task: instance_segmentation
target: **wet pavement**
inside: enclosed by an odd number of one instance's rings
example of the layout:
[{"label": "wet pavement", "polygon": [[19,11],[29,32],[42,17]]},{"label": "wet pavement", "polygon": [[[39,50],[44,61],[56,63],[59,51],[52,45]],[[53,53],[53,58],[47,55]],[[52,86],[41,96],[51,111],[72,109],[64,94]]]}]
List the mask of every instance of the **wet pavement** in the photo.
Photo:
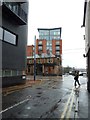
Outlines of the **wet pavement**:
[{"label": "wet pavement", "polygon": [[[75,89],[73,86],[74,86],[74,83],[73,76],[67,75],[65,77],[65,75],[61,78],[60,76],[46,77],[38,76],[37,79],[42,79],[42,82],[39,84],[22,89],[21,89],[18,91],[14,91],[13,93],[4,95],[2,97],[2,110],[0,113],[1,115],[2,113],[3,118],[41,118],[39,119],[46,118],[52,118],[63,119],[61,120],[68,118],[77,119],[77,118],[81,119],[84,118],[89,120],[90,119],[89,115],[90,103],[90,93],[88,93],[86,84],[87,82],[87,78],[82,76],[79,77],[80,82],[81,84],[80,88]],[[32,79],[32,76],[28,76],[31,77]]]}]

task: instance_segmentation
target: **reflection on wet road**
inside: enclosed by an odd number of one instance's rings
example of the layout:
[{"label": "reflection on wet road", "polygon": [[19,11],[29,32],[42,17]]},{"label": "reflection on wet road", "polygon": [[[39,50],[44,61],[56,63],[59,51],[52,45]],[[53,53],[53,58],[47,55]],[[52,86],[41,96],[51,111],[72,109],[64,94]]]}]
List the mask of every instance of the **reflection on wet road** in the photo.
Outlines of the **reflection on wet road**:
[{"label": "reflection on wet road", "polygon": [[[60,118],[58,119],[63,118],[61,119],[68,118],[74,118],[75,116],[75,103],[76,105],[75,99],[76,101],[75,94],[75,90],[73,87],[74,83],[73,76],[63,76],[62,78],[60,77],[55,76],[53,77],[47,77],[42,78],[42,82],[43,81],[41,84],[35,85],[31,87],[26,88],[19,91],[17,91],[6,96],[3,96],[2,98],[3,102],[2,106],[3,110],[0,113],[1,114],[3,115],[3,118]],[[81,77],[80,79],[81,85],[79,92],[80,92],[83,90],[85,91],[86,89],[86,78]],[[88,116],[86,112],[86,117]],[[82,102],[80,98],[81,104]],[[80,93],[79,94],[80,97]]]}]

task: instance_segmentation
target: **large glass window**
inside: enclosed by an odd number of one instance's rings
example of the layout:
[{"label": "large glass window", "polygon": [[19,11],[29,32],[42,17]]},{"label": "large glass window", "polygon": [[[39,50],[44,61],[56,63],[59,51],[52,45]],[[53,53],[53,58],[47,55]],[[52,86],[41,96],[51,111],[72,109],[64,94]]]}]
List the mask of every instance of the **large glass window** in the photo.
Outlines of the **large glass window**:
[{"label": "large glass window", "polygon": [[47,50],[48,49],[51,47],[47,46]]},{"label": "large glass window", "polygon": [[12,76],[17,76],[17,71],[13,70],[12,71]]},{"label": "large glass window", "polygon": [[60,52],[58,51],[57,50],[56,55],[60,55]]},{"label": "large glass window", "polygon": [[5,41],[14,45],[16,45],[16,39],[17,39],[16,35],[8,31],[1,27],[0,28],[0,40],[1,40]]},{"label": "large glass window", "polygon": [[49,51],[52,51],[52,47],[48,48],[51,50]]},{"label": "large glass window", "polygon": [[0,27],[0,39],[3,40],[3,28]]},{"label": "large glass window", "polygon": [[39,45],[42,45],[42,41],[39,41]]},{"label": "large glass window", "polygon": [[19,5],[15,2],[5,2],[3,3],[7,5],[5,6],[8,6],[10,10],[11,10],[18,14]]},{"label": "large glass window", "polygon": [[4,41],[5,41],[12,44],[16,45],[16,35],[13,34],[8,31],[4,30]]},{"label": "large glass window", "polygon": [[39,50],[42,50],[42,46],[39,46]]},{"label": "large glass window", "polygon": [[56,45],[60,45],[60,42],[58,41],[56,41]]},{"label": "large glass window", "polygon": [[2,76],[3,77],[12,76],[16,76],[23,75],[23,71],[13,70],[4,70],[0,71],[0,78]]},{"label": "large glass window", "polygon": [[11,76],[11,71],[9,70],[5,70],[5,76]]},{"label": "large glass window", "polygon": [[57,45],[56,50],[60,50],[60,46],[58,46]]}]

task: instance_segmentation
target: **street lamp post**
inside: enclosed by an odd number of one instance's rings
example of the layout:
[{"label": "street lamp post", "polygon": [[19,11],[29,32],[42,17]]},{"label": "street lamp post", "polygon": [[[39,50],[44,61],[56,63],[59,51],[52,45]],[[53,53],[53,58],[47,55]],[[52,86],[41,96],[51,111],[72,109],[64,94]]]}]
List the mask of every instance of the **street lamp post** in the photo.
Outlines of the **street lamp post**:
[{"label": "street lamp post", "polygon": [[34,38],[34,82],[36,79],[36,35]]}]

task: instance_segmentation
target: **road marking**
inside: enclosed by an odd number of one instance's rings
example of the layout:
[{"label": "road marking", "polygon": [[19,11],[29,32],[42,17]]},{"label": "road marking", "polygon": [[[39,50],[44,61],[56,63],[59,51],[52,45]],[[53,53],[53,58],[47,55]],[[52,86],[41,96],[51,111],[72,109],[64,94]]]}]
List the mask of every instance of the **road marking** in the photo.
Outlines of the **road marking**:
[{"label": "road marking", "polygon": [[26,99],[12,106],[7,108],[4,110],[0,111],[0,115],[1,114],[17,106],[26,102],[30,100],[31,99],[26,98],[28,99]]},{"label": "road marking", "polygon": [[74,94],[73,94],[71,102],[69,109],[69,110],[66,116],[67,120],[69,120],[72,107],[74,99]]},{"label": "road marking", "polygon": [[68,108],[68,106],[70,102],[70,100],[73,94],[73,87],[70,95],[66,104],[63,112],[60,118],[62,120],[64,119],[66,112]]}]

